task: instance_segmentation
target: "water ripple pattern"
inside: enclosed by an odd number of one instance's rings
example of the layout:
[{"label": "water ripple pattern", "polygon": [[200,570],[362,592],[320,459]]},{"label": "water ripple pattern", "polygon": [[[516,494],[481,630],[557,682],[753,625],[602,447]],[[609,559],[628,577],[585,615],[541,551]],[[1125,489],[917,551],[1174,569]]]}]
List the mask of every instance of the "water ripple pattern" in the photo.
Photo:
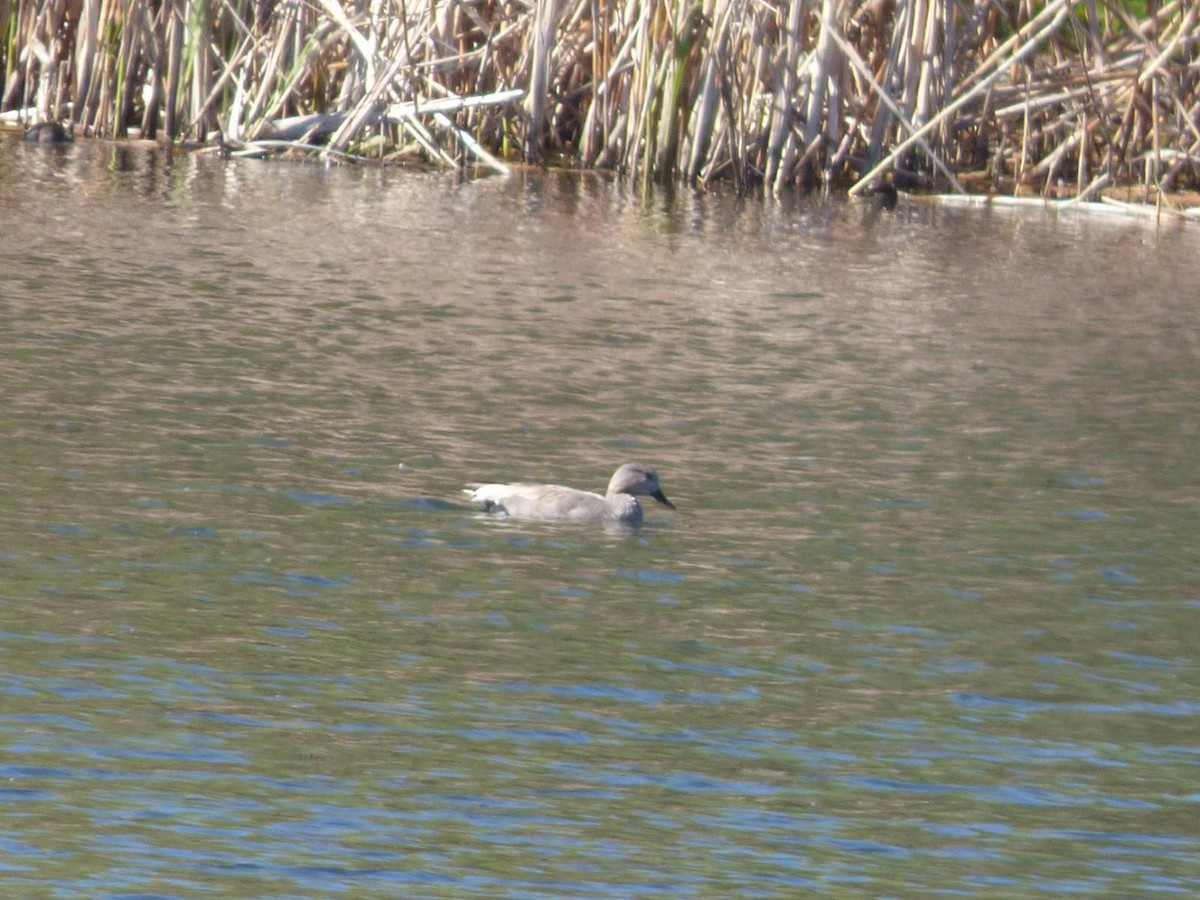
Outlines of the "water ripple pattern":
[{"label": "water ripple pattern", "polygon": [[[1194,312],[1198,237],[1188,230],[908,203],[891,213],[848,201],[741,202],[718,194],[637,201],[602,179],[532,173],[468,183],[410,172],[224,161],[86,141],[51,151],[0,135],[0,395],[6,399],[0,449],[0,872],[6,896],[101,897],[1132,897],[1200,895],[1197,486],[1200,326]],[[488,519],[463,501],[463,483],[518,479],[598,488],[619,461],[653,463],[677,507],[633,532]]]}]

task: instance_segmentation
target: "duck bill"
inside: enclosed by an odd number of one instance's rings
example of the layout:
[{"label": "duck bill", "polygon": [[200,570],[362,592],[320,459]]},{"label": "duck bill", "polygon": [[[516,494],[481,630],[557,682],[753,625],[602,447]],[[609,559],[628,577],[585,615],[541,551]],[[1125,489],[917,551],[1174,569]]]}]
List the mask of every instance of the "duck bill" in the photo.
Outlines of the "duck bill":
[{"label": "duck bill", "polygon": [[667,498],[661,489],[649,494],[660,503],[672,509],[676,509],[675,505]]}]

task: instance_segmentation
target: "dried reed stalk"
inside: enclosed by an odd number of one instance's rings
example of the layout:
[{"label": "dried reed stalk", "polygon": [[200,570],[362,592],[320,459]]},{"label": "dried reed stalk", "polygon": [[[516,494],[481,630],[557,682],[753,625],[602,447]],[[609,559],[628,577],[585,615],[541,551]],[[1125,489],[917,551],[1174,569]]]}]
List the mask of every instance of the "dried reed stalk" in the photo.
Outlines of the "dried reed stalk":
[{"label": "dried reed stalk", "polygon": [[[144,136],[247,147],[316,145],[334,159],[350,159],[373,133],[391,147],[414,140],[432,162],[450,165],[472,159],[499,171],[504,156],[618,170],[644,186],[682,179],[702,186],[726,178],[742,190],[758,184],[774,192],[819,183],[855,184],[855,191],[888,172],[934,186],[973,166],[1015,191],[1023,180],[1044,191],[1094,191],[1099,183],[1134,182],[1148,190],[1200,183],[1200,2],[1167,0],[1135,18],[1124,0],[1054,0],[1006,4],[943,0],[536,0],[520,5],[491,0],[305,0],[0,0],[0,113],[22,120],[70,119],[83,134]],[[523,104],[470,101],[522,90]],[[422,104],[447,98],[457,106],[422,113]],[[402,104],[414,104],[409,115],[387,115]]]}]

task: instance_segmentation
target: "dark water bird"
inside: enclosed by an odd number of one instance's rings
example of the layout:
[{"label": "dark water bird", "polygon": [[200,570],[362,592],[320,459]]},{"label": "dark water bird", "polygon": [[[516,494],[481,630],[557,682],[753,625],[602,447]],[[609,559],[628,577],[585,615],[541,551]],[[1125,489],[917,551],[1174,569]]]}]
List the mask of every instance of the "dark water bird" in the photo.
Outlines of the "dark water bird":
[{"label": "dark water bird", "polygon": [[26,141],[47,145],[67,143],[72,140],[72,136],[62,123],[55,121],[47,121],[32,125],[26,132],[24,137]]},{"label": "dark water bird", "polygon": [[875,198],[877,203],[881,208],[890,210],[896,208],[898,201],[898,193],[896,188],[892,182],[884,180],[879,180],[871,187],[871,194]]},{"label": "dark water bird", "polygon": [[505,483],[479,485],[466,490],[473,500],[482,504],[485,511],[517,518],[548,521],[611,523],[635,526],[643,521],[643,510],[637,499],[638,495],[649,496],[671,509],[676,509],[663,492],[657,474],[647,466],[635,463],[625,463],[613,474],[604,495],[553,484]]}]

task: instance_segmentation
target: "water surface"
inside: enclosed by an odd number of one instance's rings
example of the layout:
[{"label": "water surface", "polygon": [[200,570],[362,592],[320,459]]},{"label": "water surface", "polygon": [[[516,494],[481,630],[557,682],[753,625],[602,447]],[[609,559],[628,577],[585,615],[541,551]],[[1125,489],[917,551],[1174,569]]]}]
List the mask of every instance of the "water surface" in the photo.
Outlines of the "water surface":
[{"label": "water surface", "polygon": [[[1200,327],[1195,312],[1195,230],[1006,211],[903,205],[893,213],[842,200],[768,203],[689,194],[640,204],[604,179],[527,175],[471,183],[412,173],[239,162],[88,142],[58,150],[0,141],[0,497],[0,872],[9,891],[50,896],[792,897],[797,896],[1190,896],[1200,890],[1197,460],[1200,456]],[[488,520],[463,505],[464,482],[508,478],[600,488],[624,459],[653,462],[679,512],[652,506],[639,535]]]}]

